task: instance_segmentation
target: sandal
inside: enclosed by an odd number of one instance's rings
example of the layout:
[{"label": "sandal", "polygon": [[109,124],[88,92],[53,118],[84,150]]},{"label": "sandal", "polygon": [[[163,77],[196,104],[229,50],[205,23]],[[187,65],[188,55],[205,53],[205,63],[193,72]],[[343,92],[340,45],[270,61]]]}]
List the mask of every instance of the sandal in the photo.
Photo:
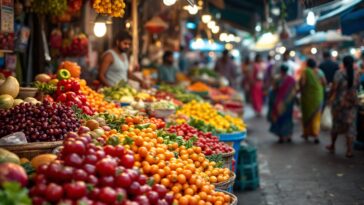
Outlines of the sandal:
[{"label": "sandal", "polygon": [[331,153],[335,153],[335,149],[333,145],[327,145],[325,148]]},{"label": "sandal", "polygon": [[346,157],[349,158],[353,158],[354,155],[351,153],[346,153]]}]

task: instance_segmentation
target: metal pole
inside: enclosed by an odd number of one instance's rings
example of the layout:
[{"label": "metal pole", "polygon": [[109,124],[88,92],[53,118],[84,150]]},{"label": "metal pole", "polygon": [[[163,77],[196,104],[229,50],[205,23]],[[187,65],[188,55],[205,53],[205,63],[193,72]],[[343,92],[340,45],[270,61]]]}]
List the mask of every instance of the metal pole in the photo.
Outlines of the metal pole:
[{"label": "metal pole", "polygon": [[138,64],[139,46],[138,26],[138,10],[137,12],[138,4],[138,0],[132,0],[132,34],[133,38],[132,45],[133,52],[132,57],[133,57],[132,62],[133,63],[132,66],[133,70]]}]

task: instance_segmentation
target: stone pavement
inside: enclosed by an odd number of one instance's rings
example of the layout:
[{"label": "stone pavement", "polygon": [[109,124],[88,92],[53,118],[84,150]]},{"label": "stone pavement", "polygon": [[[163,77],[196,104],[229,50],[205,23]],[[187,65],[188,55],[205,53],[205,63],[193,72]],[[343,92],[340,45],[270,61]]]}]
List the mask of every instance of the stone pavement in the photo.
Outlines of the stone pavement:
[{"label": "stone pavement", "polygon": [[250,108],[247,108],[247,112],[245,117],[248,125],[248,136],[249,142],[255,145],[258,150],[258,157],[260,172],[261,188],[255,191],[235,192],[239,199],[239,204],[244,205],[364,205],[364,152],[354,152],[354,158],[350,159],[345,159],[345,139],[342,135],[337,142],[337,149],[336,154],[331,154],[325,151],[325,145],[329,143],[329,134],[324,132],[321,136],[321,144],[316,145],[312,142],[306,142],[300,138],[301,130],[298,122],[295,126],[295,132],[292,144],[277,144],[277,138],[268,132],[269,126],[265,118],[258,118],[254,117]]}]

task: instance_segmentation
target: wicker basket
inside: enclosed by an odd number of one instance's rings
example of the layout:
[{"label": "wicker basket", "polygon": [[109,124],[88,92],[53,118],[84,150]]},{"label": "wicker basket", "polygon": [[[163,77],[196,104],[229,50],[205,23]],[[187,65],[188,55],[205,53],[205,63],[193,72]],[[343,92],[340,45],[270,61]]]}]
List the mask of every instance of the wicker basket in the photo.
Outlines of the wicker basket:
[{"label": "wicker basket", "polygon": [[8,150],[16,154],[21,158],[25,157],[23,158],[31,159],[36,156],[40,154],[51,153],[56,148],[62,145],[63,141],[57,141],[53,142],[41,142],[31,143],[19,145],[14,145],[0,146],[0,147]]},{"label": "wicker basket", "polygon": [[238,204],[238,200],[237,196],[236,196],[233,194],[226,191],[220,189],[216,189],[216,191],[221,192],[225,194],[230,196],[232,200],[230,204],[231,205],[237,205]]},{"label": "wicker basket", "polygon": [[230,178],[226,181],[214,184],[216,189],[222,190],[225,191],[229,191],[229,189],[233,187],[235,180],[236,176],[234,172],[231,171],[230,174]]},{"label": "wicker basket", "polygon": [[232,161],[234,157],[235,151],[234,149],[232,152],[228,153],[222,153],[222,157],[224,161],[224,163],[223,167],[232,170]]}]

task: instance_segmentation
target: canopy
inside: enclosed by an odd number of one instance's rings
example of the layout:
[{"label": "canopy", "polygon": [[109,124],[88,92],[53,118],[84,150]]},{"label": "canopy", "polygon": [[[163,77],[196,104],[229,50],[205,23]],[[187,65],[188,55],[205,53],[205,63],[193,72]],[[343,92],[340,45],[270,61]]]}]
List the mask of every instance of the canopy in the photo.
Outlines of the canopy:
[{"label": "canopy", "polygon": [[341,23],[342,33],[346,35],[350,35],[354,33],[359,32],[364,30],[364,9],[359,9],[359,10],[346,14],[348,15],[343,15],[341,18]]},{"label": "canopy", "polygon": [[258,39],[256,43],[252,49],[253,50],[259,52],[267,51],[275,48],[279,41],[279,36],[276,34],[269,33],[265,33]]},{"label": "canopy", "polygon": [[314,44],[330,42],[338,42],[351,41],[353,40],[352,37],[348,36],[344,36],[335,31],[330,31],[326,32],[318,32],[305,37],[295,42],[295,46],[301,46],[310,44]]},{"label": "canopy", "polygon": [[317,31],[324,31],[332,29],[336,29],[340,28],[340,16],[350,12],[355,6],[362,2],[362,0],[347,0],[343,1],[337,1],[331,2],[325,5],[321,5],[320,12],[320,16],[317,20],[317,24],[316,25]]}]

